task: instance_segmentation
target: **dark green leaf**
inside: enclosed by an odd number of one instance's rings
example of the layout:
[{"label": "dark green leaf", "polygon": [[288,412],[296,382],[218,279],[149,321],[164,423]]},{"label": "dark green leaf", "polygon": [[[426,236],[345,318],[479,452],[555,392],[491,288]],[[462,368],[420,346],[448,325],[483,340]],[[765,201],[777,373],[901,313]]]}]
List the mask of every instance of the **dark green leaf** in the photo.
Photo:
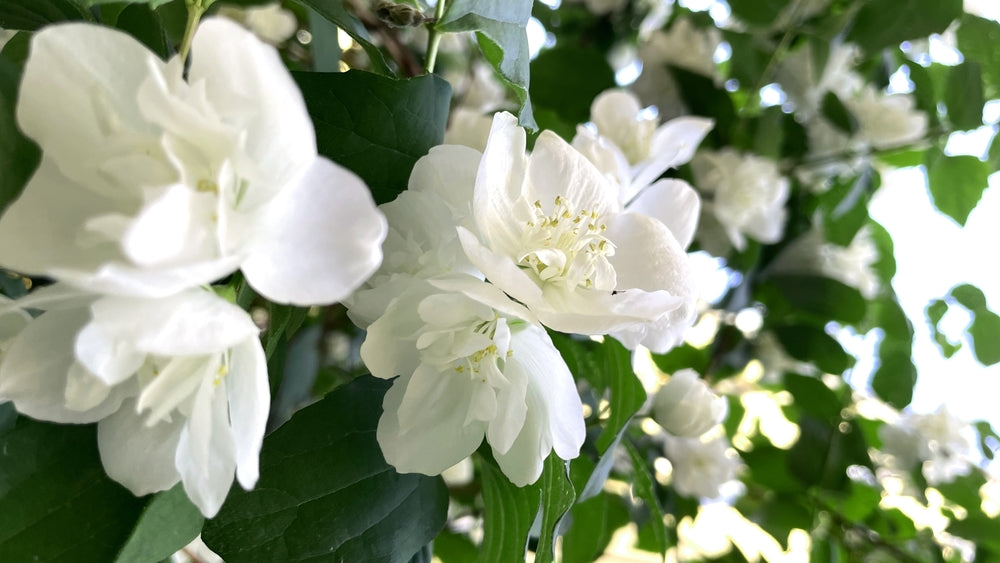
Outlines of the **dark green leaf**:
[{"label": "dark green leaf", "polygon": [[614,74],[603,53],[592,48],[581,48],[566,46],[542,51],[531,64],[531,74],[533,78],[530,88],[532,103],[551,109],[568,122],[577,123],[588,121],[590,117],[590,108],[592,100],[603,91],[615,87]]},{"label": "dark green leaf", "polygon": [[0,3],[0,28],[15,30],[27,30],[32,31],[56,22],[90,19],[90,15],[76,2],[69,0],[5,0]]},{"label": "dark green leaf", "polygon": [[1000,96],[1000,51],[996,47],[1000,42],[1000,23],[969,14],[963,14],[957,33],[958,47],[967,60],[975,61],[980,65],[986,97],[991,100]]},{"label": "dark green leaf", "polygon": [[750,520],[756,523],[779,542],[787,549],[789,534],[793,529],[811,530],[813,522],[812,512],[804,507],[799,497],[791,495],[775,495],[767,500],[756,510],[747,516]]},{"label": "dark green leaf", "polygon": [[859,127],[857,119],[843,104],[837,95],[832,92],[829,92],[823,97],[821,110],[824,116],[837,128],[843,132],[852,135],[858,131]]},{"label": "dark green leaf", "polygon": [[848,466],[855,464],[869,466],[871,465],[867,450],[867,446],[860,430],[855,424],[848,424],[845,432],[818,419],[809,415],[803,415],[798,422],[801,433],[800,438],[788,453],[788,460],[791,473],[800,480],[807,484],[830,490],[843,490],[850,484],[846,472]]},{"label": "dark green leaf", "polygon": [[959,130],[970,130],[980,127],[983,123],[982,114],[985,101],[983,90],[983,70],[979,63],[972,61],[966,61],[951,68],[949,72],[945,90],[945,101],[950,121]]},{"label": "dark green leaf", "polygon": [[608,450],[609,446],[615,441],[622,429],[626,427],[632,417],[643,405],[646,399],[646,392],[631,366],[631,353],[616,340],[606,337],[600,349],[598,362],[603,362],[603,370],[608,378],[610,389],[609,403],[611,411],[603,431],[597,441],[598,451],[602,453]]},{"label": "dark green leaf", "polygon": [[846,40],[855,43],[868,52],[873,52],[883,48],[897,45],[905,40],[922,38],[934,33],[942,33],[953,20],[961,16],[963,12],[962,0],[870,0],[862,5],[848,34]]},{"label": "dark green leaf", "polygon": [[794,374],[785,374],[784,379],[786,388],[792,395],[797,406],[803,411],[831,425],[839,424],[841,420],[842,401],[833,391],[817,378]]},{"label": "dark green leaf", "polygon": [[442,78],[430,75],[404,80],[395,80],[362,71],[350,71],[345,73],[292,73],[301,90],[316,129],[318,151],[323,155],[355,172],[368,184],[377,203],[390,202],[406,188],[414,162],[442,141],[449,111],[450,87]]},{"label": "dark green leaf", "polygon": [[549,563],[555,560],[554,543],[558,532],[558,528],[565,515],[573,505],[576,498],[576,493],[569,477],[567,461],[560,459],[553,451],[546,460],[544,469],[539,481],[541,496],[541,525],[535,561],[541,563]]},{"label": "dark green leaf", "polygon": [[13,63],[4,57],[0,57],[0,213],[4,210],[10,202],[20,195],[21,191],[36,168],[40,159],[40,152],[34,143],[21,134],[16,125],[15,112],[20,77],[20,73]]},{"label": "dark green leaf", "polygon": [[117,28],[130,34],[163,59],[167,59],[171,53],[159,16],[150,6],[138,4],[126,7],[119,15],[116,24]]},{"label": "dark green leaf", "polygon": [[878,251],[879,259],[871,266],[884,284],[889,285],[896,272],[896,264],[894,254],[894,245],[891,237],[887,231],[878,223],[871,219],[868,223],[871,233],[872,239]]},{"label": "dark green leaf", "polygon": [[602,491],[599,495],[574,506],[570,512],[571,526],[564,536],[562,546],[563,563],[589,563],[596,560],[605,550],[616,530],[626,525],[630,521],[629,514],[620,497]]},{"label": "dark green leaf", "polygon": [[478,547],[466,536],[450,532],[446,529],[434,539],[434,556],[440,559],[444,563],[467,563],[475,560],[479,551]]},{"label": "dark green leaf", "polygon": [[0,434],[5,433],[14,426],[18,418],[18,414],[14,407],[13,403],[8,402],[0,403]]},{"label": "dark green leaf", "polygon": [[853,359],[835,339],[819,328],[806,325],[786,325],[772,328],[786,352],[792,357],[801,361],[813,363],[824,372],[839,375],[853,363]]},{"label": "dark green leaf", "polygon": [[538,488],[534,485],[521,488],[514,486],[493,461],[484,459],[480,466],[482,477],[482,491],[484,507],[484,534],[477,561],[483,563],[524,561],[529,532],[537,514],[539,501]]},{"label": "dark green leaf", "polygon": [[671,374],[681,369],[688,368],[693,369],[699,373],[704,373],[708,366],[710,359],[709,348],[702,349],[696,348],[686,343],[684,343],[664,354],[653,354],[652,359],[659,369],[667,374]]},{"label": "dark green leaf", "polygon": [[668,545],[666,529],[664,523],[664,513],[655,491],[654,484],[650,471],[650,465],[647,461],[630,443],[625,442],[626,448],[632,461],[634,481],[633,488],[635,496],[643,501],[650,513],[650,524],[655,540],[656,550],[661,556],[665,556]]},{"label": "dark green leaf", "polygon": [[371,61],[372,69],[376,72],[383,75],[392,75],[383,56],[377,47],[372,44],[372,40],[363,23],[346,9],[343,0],[295,0],[301,4],[310,8],[323,17],[345,31],[349,35],[360,44]]},{"label": "dark green leaf", "polygon": [[709,135],[718,145],[728,144],[730,131],[736,119],[736,113],[734,105],[727,92],[714,84],[713,79],[675,67],[670,67],[670,72],[680,88],[681,95],[685,104],[689,107],[692,114],[709,117],[715,120],[715,125]]},{"label": "dark green leaf", "polygon": [[[792,315],[805,313],[815,316],[824,323],[828,320],[834,320],[849,324],[858,323],[865,317],[866,303],[858,290],[839,281],[820,276],[810,275],[792,275],[784,274],[770,277],[762,286],[772,289],[767,295],[778,296],[790,306],[785,313]],[[773,305],[768,301],[769,310]],[[770,311],[777,314],[779,311]]]},{"label": "dark green leaf", "polygon": [[790,473],[788,460],[789,452],[775,447],[769,443],[755,444],[753,449],[749,451],[741,451],[740,456],[746,464],[750,471],[751,479],[758,484],[780,493],[801,493],[804,489],[802,483]]},{"label": "dark green leaf", "polygon": [[789,4],[789,0],[730,0],[729,4],[732,10],[733,15],[745,23],[756,26],[767,27],[771,26],[781,13]]},{"label": "dark green leaf", "polygon": [[975,157],[966,155],[956,156],[946,156],[938,151],[929,151],[926,162],[930,194],[935,206],[943,213],[949,216],[963,227],[972,210],[976,207],[988,182],[989,166]]},{"label": "dark green leaf", "polygon": [[878,396],[890,404],[901,409],[912,400],[913,387],[916,381],[917,372],[912,360],[913,328],[899,304],[893,298],[884,298],[872,303],[872,315],[874,324],[885,331],[878,350],[878,366],[872,378],[872,388]]},{"label": "dark green leaf", "polygon": [[265,438],[260,460],[261,476],[256,488],[248,493],[235,487],[218,516],[207,522],[202,535],[207,544],[228,562],[251,561],[392,561],[405,563],[435,537],[445,522],[449,496],[441,478],[413,474],[400,475],[385,463],[375,436],[383,395],[391,383],[365,376],[339,388],[319,402],[298,412],[292,419]]},{"label": "dark green leaf", "polygon": [[169,490],[157,494],[147,503],[131,535],[115,559],[115,563],[152,562],[165,560],[192,541],[201,531],[204,519],[198,509],[188,498],[181,483]]},{"label": "dark green leaf", "polygon": [[822,495],[826,500],[826,504],[834,509],[840,515],[850,521],[859,523],[865,521],[878,507],[882,497],[880,490],[851,480],[848,490],[844,492],[829,492]]},{"label": "dark green leaf", "polygon": [[[727,30],[723,30],[723,38],[730,44],[732,51],[730,62],[730,75],[737,80],[747,89],[751,89],[759,83],[767,66],[773,47],[758,35]],[[743,0],[743,4],[749,4],[755,0]]]},{"label": "dark green leaf", "polygon": [[95,426],[43,424],[21,416],[13,428],[0,435],[0,562],[41,561],[48,562],[113,561],[117,552],[129,537],[145,503],[106,476],[98,452]]}]

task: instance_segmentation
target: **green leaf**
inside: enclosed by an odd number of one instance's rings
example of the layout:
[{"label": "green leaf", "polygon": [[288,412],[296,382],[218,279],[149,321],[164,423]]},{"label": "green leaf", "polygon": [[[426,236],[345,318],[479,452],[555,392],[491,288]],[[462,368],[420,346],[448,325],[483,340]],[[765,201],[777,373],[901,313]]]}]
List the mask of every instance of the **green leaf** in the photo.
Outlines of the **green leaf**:
[{"label": "green leaf", "polygon": [[7,58],[0,56],[0,213],[4,210],[10,202],[17,198],[40,161],[40,152],[37,146],[20,132],[16,125],[15,113],[18,89],[20,81],[20,71]]},{"label": "green leaf", "polygon": [[[996,454],[994,448],[1000,447],[1000,437],[989,422],[985,421],[980,421],[973,423],[979,435],[980,447],[986,458],[991,460],[995,458]],[[0,423],[0,428],[2,428],[2,423]]]},{"label": "green leaf", "polygon": [[804,507],[800,497],[791,495],[776,495],[766,500],[759,508],[747,515],[749,519],[757,524],[787,549],[789,534],[793,529],[811,530],[813,522],[813,513]]},{"label": "green leaf", "polygon": [[670,67],[670,72],[680,88],[681,96],[693,115],[699,115],[715,119],[715,125],[708,136],[718,145],[729,144],[729,133],[736,119],[736,111],[731,98],[726,91],[716,86],[713,79],[675,67]]},{"label": "green leaf", "polygon": [[849,355],[835,339],[819,328],[807,325],[786,325],[772,328],[787,353],[794,358],[804,362],[813,363],[824,372],[838,375],[844,372],[853,362],[853,357]]},{"label": "green leaf", "polygon": [[11,30],[24,30],[33,31],[55,22],[91,19],[89,14],[76,2],[69,0],[3,0],[0,4],[0,28]]},{"label": "green leaf", "polygon": [[130,34],[163,59],[167,59],[171,53],[159,16],[150,6],[137,4],[126,7],[119,15],[116,24],[117,28]]},{"label": "green leaf", "polygon": [[484,507],[484,534],[477,562],[483,563],[524,561],[529,533],[537,513],[539,499],[537,486],[530,486],[522,488],[514,486],[493,461],[484,459],[480,466],[482,477],[482,491]]},{"label": "green leaf", "polygon": [[964,130],[976,129],[983,124],[983,106],[985,102],[983,90],[983,71],[979,63],[972,61],[966,61],[951,68],[949,72],[945,90],[945,102],[951,122],[957,129]]},{"label": "green leaf", "polygon": [[552,452],[546,460],[543,472],[539,481],[541,492],[541,530],[535,557],[535,561],[541,563],[550,563],[555,560],[554,553],[554,544],[559,525],[573,504],[576,498],[574,487],[569,477],[568,463]]},{"label": "green leaf", "polygon": [[309,29],[312,36],[310,47],[313,57],[313,72],[339,72],[342,52],[338,40],[338,27],[312,9],[308,9],[308,15]]},{"label": "green leaf", "polygon": [[826,118],[837,128],[843,132],[852,135],[858,131],[859,125],[857,118],[846,108],[837,95],[832,92],[827,92],[822,101],[821,111]]},{"label": "green leaf", "polygon": [[296,413],[292,419],[265,438],[260,458],[261,474],[255,490],[247,492],[234,487],[218,516],[207,522],[202,535],[206,543],[228,562],[253,561],[383,561],[406,562],[438,534],[446,519],[448,492],[441,478],[413,474],[400,475],[385,462],[375,436],[383,395],[391,383],[365,376],[335,390],[324,399]]},{"label": "green leaf", "polygon": [[792,395],[796,405],[803,411],[831,425],[839,424],[841,420],[842,401],[829,387],[817,378],[794,374],[784,374],[784,381],[786,388]]},{"label": "green leaf", "polygon": [[446,529],[435,538],[433,544],[434,550],[433,555],[444,563],[466,563],[470,561],[474,561],[479,551],[478,547],[465,535],[450,532]]},{"label": "green leaf", "polygon": [[790,0],[730,0],[729,4],[732,10],[733,15],[742,21],[753,26],[770,27],[781,13],[788,5]]},{"label": "green leaf", "polygon": [[614,73],[603,53],[593,48],[582,48],[571,46],[559,47],[542,51],[531,64],[531,74],[533,78],[529,89],[533,104],[550,109],[570,123],[580,123],[590,120],[590,104],[596,96],[605,90],[615,87]]},{"label": "green leaf", "polygon": [[692,346],[686,343],[682,343],[665,354],[652,354],[652,358],[657,367],[665,373],[670,374],[681,369],[688,368],[693,369],[699,373],[703,373],[707,370],[710,359],[709,348],[700,349]]},{"label": "green leaf", "polygon": [[868,220],[868,226],[871,232],[871,237],[878,251],[879,259],[871,266],[883,283],[889,286],[896,271],[896,263],[894,255],[894,244],[890,235],[882,225],[873,220]]},{"label": "green leaf", "polygon": [[871,53],[886,47],[896,46],[904,40],[923,38],[934,33],[942,33],[953,20],[961,16],[963,12],[963,0],[870,0],[862,5],[855,18],[854,23],[847,35],[846,41],[856,43],[863,49]]},{"label": "green leaf", "polygon": [[650,524],[655,542],[656,550],[661,556],[665,556],[668,546],[667,534],[664,522],[664,512],[655,491],[654,483],[649,471],[650,467],[646,459],[629,443],[625,441],[625,446],[631,459],[633,468],[633,489],[636,496],[643,501],[650,513]]},{"label": "green leaf", "polygon": [[868,204],[872,193],[877,187],[876,171],[869,168],[857,177],[844,180],[835,180],[833,187],[821,196],[821,207],[825,210],[823,225],[824,237],[830,242],[844,247],[849,246],[859,231],[869,221]]},{"label": "green leaf", "polygon": [[367,183],[377,203],[390,202],[406,188],[413,165],[434,146],[442,142],[448,115],[451,90],[447,82],[437,76],[427,75],[406,80],[396,80],[361,71],[351,71],[344,73],[292,73],[301,90],[316,130],[318,151],[323,155],[355,172]]},{"label": "green leaf", "polygon": [[879,362],[872,379],[872,387],[876,395],[897,408],[904,408],[912,399],[913,388],[917,377],[917,371],[912,361],[913,328],[898,302],[892,298],[883,298],[872,303],[872,312],[873,324],[883,329],[884,334],[879,346],[878,356]]},{"label": "green leaf", "polygon": [[870,467],[871,463],[860,427],[850,422],[846,427],[846,432],[809,415],[803,415],[798,422],[801,432],[800,438],[788,453],[789,468],[792,474],[806,484],[830,490],[844,490],[851,484],[846,473],[848,466],[856,464]]},{"label": "green leaf", "polygon": [[113,561],[118,550],[129,537],[145,503],[105,475],[97,447],[96,427],[92,425],[60,425],[37,422],[22,416],[13,427],[0,435],[0,561],[66,561]]},{"label": "green leaf", "polygon": [[948,309],[948,304],[942,300],[938,299],[931,302],[925,309],[925,313],[931,326],[933,339],[941,351],[942,355],[946,358],[951,358],[957,351],[961,349],[961,343],[954,343],[949,340],[946,335],[941,332],[939,324]]},{"label": "green leaf", "polygon": [[145,507],[131,535],[115,559],[115,563],[128,563],[144,561],[161,561],[168,558],[193,540],[201,531],[204,519],[197,507],[188,499],[182,484],[178,483],[172,489],[155,494]]},{"label": "green leaf", "polygon": [[620,433],[628,424],[633,416],[643,405],[647,397],[643,386],[631,367],[631,352],[617,341],[606,336],[598,357],[598,362],[603,364],[603,370],[610,384],[610,414],[603,430],[597,441],[597,450],[602,453],[608,450]]},{"label": "green leaf", "polygon": [[741,451],[740,456],[749,469],[751,478],[756,483],[779,493],[800,493],[804,491],[803,484],[789,471],[789,452],[775,447],[768,442],[756,444],[751,451]]},{"label": "green leaf", "polygon": [[571,526],[564,536],[562,546],[563,563],[589,563],[596,560],[606,549],[614,532],[630,522],[629,514],[620,497],[603,491],[595,497],[574,506],[571,510]]},{"label": "green leaf", "polygon": [[822,324],[829,320],[834,320],[848,324],[855,324],[863,320],[866,312],[866,302],[858,290],[839,281],[817,275],[784,274],[772,276],[757,289],[770,297],[765,303],[774,316],[800,317],[804,314],[817,318]]},{"label": "green leaf", "polygon": [[445,14],[436,25],[438,30],[448,32],[475,31],[480,48],[488,62],[499,72],[503,81],[513,88],[520,107],[519,115],[521,125],[530,129],[537,129],[532,113],[529,95],[530,56],[527,38],[526,26],[531,16],[532,0],[452,0],[447,4]]},{"label": "green leaf", "polygon": [[966,155],[956,156],[946,156],[939,151],[929,151],[926,162],[929,188],[934,205],[943,213],[955,220],[958,224],[964,226],[971,211],[975,208],[988,184],[989,165],[975,157]]},{"label": "green leaf", "polygon": [[363,23],[346,9],[343,0],[295,0],[299,3],[312,9],[321,16],[342,29],[361,46],[370,59],[373,70],[382,75],[393,75],[380,50],[374,45]]},{"label": "green leaf", "polygon": [[973,351],[978,361],[985,366],[990,366],[1000,363],[1000,316],[990,311],[986,310],[978,312],[968,330],[972,339]]},{"label": "green leaf", "polygon": [[1000,42],[1000,23],[972,15],[967,13],[962,16],[961,24],[956,32],[958,47],[967,60],[978,62],[982,72],[982,78],[986,97],[992,99],[1000,97],[1000,52],[996,47]]},{"label": "green leaf", "polygon": [[[723,39],[730,44],[732,51],[730,62],[730,75],[741,83],[743,87],[749,90],[758,84],[767,67],[773,46],[756,34],[744,33],[727,30],[722,30]],[[743,0],[743,5],[755,0]]]}]

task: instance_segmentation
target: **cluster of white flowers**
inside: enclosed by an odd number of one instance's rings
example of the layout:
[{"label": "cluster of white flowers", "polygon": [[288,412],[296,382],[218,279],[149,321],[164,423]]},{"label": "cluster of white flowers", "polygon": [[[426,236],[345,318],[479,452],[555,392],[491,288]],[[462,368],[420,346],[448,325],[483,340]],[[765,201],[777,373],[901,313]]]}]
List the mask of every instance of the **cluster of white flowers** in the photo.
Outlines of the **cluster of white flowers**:
[{"label": "cluster of white flowers", "polygon": [[819,229],[813,229],[788,244],[769,266],[772,271],[790,273],[817,274],[840,281],[859,290],[865,299],[872,299],[877,295],[881,287],[881,282],[873,267],[880,257],[869,227],[864,227],[857,233],[848,246],[843,247],[827,242]]},{"label": "cluster of white flowers", "polygon": [[[240,269],[252,288],[273,302],[306,305],[334,302],[346,296],[378,267],[387,226],[364,183],[351,172],[317,155],[313,128],[301,96],[275,50],[227,19],[203,21],[194,37],[186,81],[181,57],[164,62],[125,33],[79,22],[47,27],[33,36],[17,109],[18,126],[43,149],[42,162],[22,193],[0,219],[0,266],[29,275],[50,277],[58,283],[37,290],[2,310],[4,351],[0,371],[0,396],[31,417],[65,423],[98,423],[99,449],[108,474],[138,495],[170,488],[179,481],[206,517],[217,513],[236,475],[242,487],[252,488],[258,479],[258,459],[270,402],[265,358],[252,317],[205,286]],[[43,311],[24,327],[12,307]]]},{"label": "cluster of white flowers", "polygon": [[975,431],[971,425],[955,416],[942,405],[937,411],[928,414],[906,413],[897,422],[880,427],[879,436],[883,443],[882,450],[892,456],[898,469],[908,470],[919,462],[923,462],[922,470],[926,479],[931,485],[952,482],[956,477],[969,474],[972,469],[975,454],[978,450]]},{"label": "cluster of white flowers", "polygon": [[[583,410],[573,378],[543,327],[583,335],[613,334],[632,347],[641,342],[669,348],[692,319],[694,309],[688,260],[674,227],[688,225],[687,240],[697,217],[697,198],[679,197],[672,188],[650,186],[637,197],[645,202],[641,212],[623,202],[621,176],[606,174],[583,154],[551,132],[543,130],[530,154],[526,152],[526,134],[508,112],[495,115],[484,153],[456,144],[436,147],[415,165],[407,191],[383,208],[390,225],[382,268],[348,302],[351,319],[369,331],[360,352],[373,375],[387,379],[399,376],[385,398],[377,435],[386,459],[400,471],[438,474],[470,455],[485,438],[504,473],[518,486],[536,481],[551,450],[564,459],[576,458],[584,439]],[[701,133],[678,129],[675,146],[665,141],[655,150],[691,153],[700,141],[705,124],[695,124]]]}]

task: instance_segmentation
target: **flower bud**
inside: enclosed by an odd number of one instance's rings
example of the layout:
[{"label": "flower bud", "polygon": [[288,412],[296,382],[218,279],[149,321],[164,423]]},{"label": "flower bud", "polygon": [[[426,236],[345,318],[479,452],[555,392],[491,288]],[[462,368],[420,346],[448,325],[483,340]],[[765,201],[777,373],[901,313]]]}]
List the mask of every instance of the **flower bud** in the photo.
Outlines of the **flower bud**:
[{"label": "flower bud", "polygon": [[680,437],[697,437],[703,434],[724,420],[728,409],[727,400],[714,394],[708,386],[702,381],[694,370],[684,369],[675,373],[667,384],[661,388],[654,399],[653,408],[653,419],[671,434]]}]

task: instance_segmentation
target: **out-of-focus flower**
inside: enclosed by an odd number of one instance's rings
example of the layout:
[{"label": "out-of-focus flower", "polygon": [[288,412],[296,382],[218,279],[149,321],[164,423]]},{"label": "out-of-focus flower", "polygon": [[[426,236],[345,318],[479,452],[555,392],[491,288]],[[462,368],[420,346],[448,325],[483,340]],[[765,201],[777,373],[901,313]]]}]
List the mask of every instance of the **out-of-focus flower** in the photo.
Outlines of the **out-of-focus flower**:
[{"label": "out-of-focus flower", "polygon": [[673,436],[691,438],[697,438],[724,420],[728,409],[728,404],[725,398],[715,395],[693,369],[683,369],[673,374],[667,384],[660,388],[654,399],[652,415],[655,421]]},{"label": "out-of-focus flower", "polygon": [[28,314],[20,309],[12,307],[10,299],[0,294],[0,362],[2,362],[6,351],[12,341],[24,328],[30,322],[31,318]]},{"label": "out-of-focus flower", "polygon": [[219,18],[204,20],[195,35],[187,81],[179,56],[166,63],[124,32],[80,22],[50,26],[35,34],[23,77],[17,111],[19,125],[44,151],[39,169],[0,220],[0,264],[27,274],[48,276],[92,292],[157,298],[210,282],[241,268],[252,287],[272,301],[305,305],[338,301],[356,287],[378,267],[386,225],[364,183],[355,174],[317,155],[313,128],[300,93],[274,49],[231,21]]},{"label": "out-of-focus flower", "polygon": [[272,45],[280,45],[293,36],[298,29],[298,21],[293,13],[283,8],[279,1],[268,4],[243,8],[230,6],[223,6],[219,11],[219,15],[227,17],[243,24],[259,38],[263,41]]},{"label": "out-of-focus flower", "polygon": [[853,71],[853,66],[858,55],[858,49],[849,43],[832,47],[822,68],[817,68],[814,51],[806,44],[785,57],[778,66],[776,74],[777,80],[802,119],[810,120],[818,114],[822,105],[823,98],[828,91],[843,95],[859,88],[864,81]]},{"label": "out-of-focus flower", "polygon": [[661,221],[644,214],[622,209],[617,186],[576,150],[550,131],[542,131],[530,156],[525,155],[526,135],[509,113],[496,115],[489,141],[478,170],[472,204],[476,232],[459,226],[459,237],[470,260],[490,282],[515,299],[526,305],[539,320],[553,329],[584,334],[603,334],[659,320],[689,301],[690,269],[687,256],[669,228]]},{"label": "out-of-focus flower", "polygon": [[576,458],[585,436],[581,403],[571,374],[543,328],[532,323],[532,315],[494,287],[468,275],[413,283],[369,328],[360,354],[374,376],[389,379],[399,376],[385,396],[377,436],[386,460],[399,471],[437,475],[476,451],[485,436],[501,469],[515,485],[523,486],[539,479],[546,456],[553,450],[563,459]]},{"label": "out-of-focus flower", "polygon": [[492,125],[492,116],[462,107],[459,107],[452,112],[450,123],[444,137],[444,143],[451,145],[463,145],[477,150],[481,152],[485,150],[486,145]]},{"label": "out-of-focus flower", "polygon": [[714,499],[720,495],[720,488],[725,484],[735,479],[742,464],[737,455],[730,450],[728,440],[724,437],[718,437],[707,441],[697,438],[684,438],[665,435],[664,453],[673,466],[673,487],[680,493],[686,496]]},{"label": "out-of-focus flower", "polygon": [[971,461],[977,449],[975,432],[971,425],[955,416],[942,405],[937,411],[928,414],[906,413],[894,424],[881,426],[879,435],[883,442],[883,451],[893,456],[900,468],[907,469],[918,461],[923,461],[923,472],[929,484],[947,483],[962,475],[967,475],[971,470]]},{"label": "out-of-focus flower", "polygon": [[866,299],[871,299],[878,294],[880,287],[880,280],[873,267],[879,259],[879,253],[871,234],[871,228],[863,227],[846,248],[828,242],[824,239],[821,231],[817,229],[811,230],[785,247],[772,263],[770,267],[775,272],[818,274],[840,281],[859,290]]},{"label": "out-of-focus flower", "polygon": [[711,78],[717,82],[722,79],[714,61],[714,53],[722,41],[720,31],[714,27],[706,29],[695,27],[688,18],[678,17],[667,31],[653,31],[639,47],[639,56],[643,64],[642,72],[631,88],[644,103],[656,106],[663,120],[687,114],[687,109],[681,98],[677,85],[668,68],[672,66]]},{"label": "out-of-focus flower", "polygon": [[608,14],[619,9],[625,4],[625,0],[566,0],[571,3],[584,3],[589,11],[594,14],[599,16]]},{"label": "out-of-focus flower", "polygon": [[763,243],[777,242],[783,234],[787,214],[784,206],[790,194],[790,184],[787,178],[781,176],[775,163],[765,158],[741,153],[729,148],[718,151],[703,151],[696,154],[692,162],[696,186],[707,195],[703,216],[710,215],[722,226],[731,244],[739,250],[745,249],[747,236]]},{"label": "out-of-focus flower", "polygon": [[860,130],[857,134],[863,141],[878,149],[890,148],[906,144],[921,139],[927,132],[928,118],[925,113],[916,109],[914,98],[907,94],[885,94],[878,91],[871,84],[867,84],[852,96],[844,100],[844,104],[858,120]]},{"label": "out-of-focus flower", "polygon": [[98,423],[98,439],[101,458],[108,475],[140,496],[168,489],[181,480],[190,499],[208,517],[216,515],[232,484],[234,471],[243,488],[252,488],[258,479],[258,458],[270,405],[265,356],[258,337],[259,330],[245,311],[205,290],[193,289],[160,299],[91,295],[56,285],[29,296],[27,305],[48,310],[25,327],[10,344],[0,368],[0,398],[12,401],[19,412],[38,419],[64,423]]}]

